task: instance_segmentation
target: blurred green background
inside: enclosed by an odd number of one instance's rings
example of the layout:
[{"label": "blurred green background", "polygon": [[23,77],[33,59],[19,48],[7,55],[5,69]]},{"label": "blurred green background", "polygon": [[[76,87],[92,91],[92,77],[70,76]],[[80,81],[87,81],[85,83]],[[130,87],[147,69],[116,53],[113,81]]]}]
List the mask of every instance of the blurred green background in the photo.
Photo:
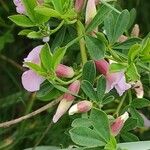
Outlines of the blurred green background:
[{"label": "blurred green background", "polygon": [[[20,79],[22,72],[22,68],[21,66],[24,58],[34,46],[42,43],[40,41],[30,40],[24,37],[17,35],[20,30],[20,28],[16,26],[7,18],[8,16],[16,13],[12,0],[0,0],[0,122],[13,119],[23,115],[29,113],[30,107],[34,101],[33,95],[26,92],[22,87]],[[51,110],[49,110],[49,114],[47,113],[43,113],[33,118],[12,127],[5,129],[0,129],[0,149],[7,150],[11,149],[18,150],[29,147],[34,145],[42,134],[48,125],[50,121],[52,113],[55,109],[54,108]],[[136,8],[137,12],[137,17],[135,23],[139,24],[141,31],[140,36],[143,37],[147,35],[150,30],[150,0],[118,0],[124,10],[125,8],[129,9]],[[66,115],[63,120],[61,120],[59,125],[53,126],[46,136],[42,142],[43,145],[61,145],[66,146],[71,142],[67,132],[66,131],[70,126],[71,119]],[[146,132],[142,131],[140,135],[139,135],[141,140],[147,140],[150,132]],[[36,101],[36,105],[33,105],[33,110],[47,103],[45,102]]]}]

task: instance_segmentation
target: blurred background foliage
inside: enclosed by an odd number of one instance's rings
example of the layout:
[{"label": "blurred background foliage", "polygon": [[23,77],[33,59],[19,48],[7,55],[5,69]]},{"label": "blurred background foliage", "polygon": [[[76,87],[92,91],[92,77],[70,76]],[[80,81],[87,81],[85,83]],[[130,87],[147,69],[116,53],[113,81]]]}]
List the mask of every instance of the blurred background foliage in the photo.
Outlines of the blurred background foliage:
[{"label": "blurred background foliage", "polygon": [[[13,119],[21,116],[28,113],[33,110],[35,110],[41,106],[47,103],[45,102],[35,101],[34,94],[26,93],[21,84],[21,79],[20,79],[23,69],[21,66],[24,58],[34,46],[41,44],[41,41],[30,40],[22,36],[17,35],[20,30],[20,28],[16,26],[9,20],[8,21],[8,16],[16,13],[12,0],[0,0],[0,122]],[[53,113],[56,108],[53,108],[47,112],[43,113],[23,122],[6,129],[0,129],[0,149],[7,150],[11,149],[17,150],[21,150],[28,147],[32,147],[39,139],[46,128],[50,122]],[[126,8],[130,10],[131,8],[135,8],[137,11],[137,18],[135,22],[140,25],[141,31],[140,37],[143,37],[147,35],[150,30],[150,12],[149,14],[150,6],[150,0],[119,0],[119,2],[124,9]],[[62,119],[61,119],[59,124],[52,127],[40,144],[44,145],[57,145],[68,146],[71,142],[67,132],[70,126],[71,120],[67,115]],[[150,131],[144,132],[144,130],[139,130],[141,131],[137,133],[141,141],[149,138]],[[149,110],[144,110],[146,114]]]}]

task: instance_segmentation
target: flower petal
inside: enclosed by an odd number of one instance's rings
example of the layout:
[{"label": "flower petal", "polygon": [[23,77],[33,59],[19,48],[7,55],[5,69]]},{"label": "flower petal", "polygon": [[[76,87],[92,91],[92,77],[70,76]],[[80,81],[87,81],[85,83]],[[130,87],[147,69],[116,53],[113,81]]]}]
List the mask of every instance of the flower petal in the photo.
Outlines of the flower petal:
[{"label": "flower petal", "polygon": [[119,72],[115,73],[108,73],[106,76],[106,93],[107,93],[112,89],[113,89],[118,82],[119,82],[122,77],[123,75],[124,77],[124,73],[122,72]]},{"label": "flower petal", "polygon": [[118,94],[121,96],[124,92],[130,88],[131,88],[131,85],[127,83],[126,84],[125,75],[123,75],[121,79],[119,81],[115,86],[115,90],[116,89]]},{"label": "flower petal", "polygon": [[44,45],[40,45],[36,47],[28,54],[28,56],[23,60],[26,62],[31,62],[37,64],[41,63],[40,62],[40,56],[39,56],[42,48],[43,46]]},{"label": "flower petal", "polygon": [[29,71],[25,71],[22,75],[22,82],[23,86],[27,91],[31,92],[38,91],[40,89],[40,85],[45,79],[39,76],[34,72],[31,70],[27,70]]}]

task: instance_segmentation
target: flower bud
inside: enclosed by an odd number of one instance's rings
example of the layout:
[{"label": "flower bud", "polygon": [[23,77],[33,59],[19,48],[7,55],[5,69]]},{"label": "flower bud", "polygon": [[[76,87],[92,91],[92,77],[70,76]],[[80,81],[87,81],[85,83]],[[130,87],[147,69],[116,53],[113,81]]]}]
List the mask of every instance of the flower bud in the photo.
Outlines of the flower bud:
[{"label": "flower bud", "polygon": [[137,98],[143,98],[144,94],[144,91],[142,82],[140,80],[138,81],[134,82],[136,83],[131,83],[133,87],[131,87],[135,90]]},{"label": "flower bud", "polygon": [[118,42],[123,43],[121,42],[125,42],[128,38],[127,36],[123,35],[122,35],[118,38]]},{"label": "flower bud", "polygon": [[125,112],[125,113],[116,119],[111,125],[111,132],[113,136],[114,136],[118,135],[124,125],[125,121],[129,118],[129,116],[128,112]]},{"label": "flower bud", "polygon": [[21,0],[13,0],[13,3],[16,5],[14,6],[18,6],[21,2]]},{"label": "flower bud", "polygon": [[[75,81],[70,85],[68,89],[71,93],[75,94],[79,94],[78,93],[80,89],[80,82],[81,81],[77,80]],[[68,93],[66,93],[65,92],[64,97],[67,101],[73,101],[75,98],[72,94]]]},{"label": "flower bud", "polygon": [[[69,93],[65,93],[62,100],[61,101],[53,118],[53,122],[56,123],[63,114],[65,114],[72,104],[74,99],[75,99],[75,97]],[[68,89],[71,93],[78,94],[80,87],[80,82],[81,81],[77,80],[75,81],[70,85]]]},{"label": "flower bud", "polygon": [[90,23],[95,16],[97,12],[96,9],[96,4],[95,0],[89,0],[87,1],[86,12],[85,21],[87,25]]},{"label": "flower bud", "polygon": [[58,77],[71,78],[74,76],[74,70],[70,67],[66,66],[62,64],[59,64],[56,70],[56,74]]},{"label": "flower bud", "polygon": [[76,113],[84,113],[89,111],[92,107],[92,103],[89,101],[86,100],[82,101],[72,106],[69,110],[69,115],[74,115]]},{"label": "flower bud", "polygon": [[47,37],[43,37],[43,42],[49,42],[50,38],[48,35]]},{"label": "flower bud", "polygon": [[135,24],[131,32],[131,36],[135,37],[139,37],[140,29],[139,30],[139,25],[137,24]]},{"label": "flower bud", "polygon": [[77,13],[81,12],[82,9],[84,5],[84,0],[75,0],[75,9]]},{"label": "flower bud", "polygon": [[109,69],[109,64],[106,60],[102,59],[100,60],[95,61],[95,64],[98,71],[104,75],[106,75]]}]

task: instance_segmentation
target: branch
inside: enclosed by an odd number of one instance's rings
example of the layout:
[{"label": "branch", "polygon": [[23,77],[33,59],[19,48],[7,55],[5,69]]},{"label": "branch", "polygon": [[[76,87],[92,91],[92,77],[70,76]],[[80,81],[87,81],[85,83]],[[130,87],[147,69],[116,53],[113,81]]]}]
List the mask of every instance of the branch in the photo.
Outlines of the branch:
[{"label": "branch", "polygon": [[18,123],[22,121],[30,118],[37,115],[38,114],[52,107],[58,103],[62,98],[63,97],[59,97],[59,98],[51,102],[44,106],[33,112],[19,118],[9,121],[1,123],[0,124],[0,128],[5,128]]},{"label": "branch", "polygon": [[11,59],[6,57],[7,56],[5,56],[1,54],[0,57],[1,59],[9,63],[13,66],[20,70],[20,71],[24,71],[24,68],[20,65]]}]

